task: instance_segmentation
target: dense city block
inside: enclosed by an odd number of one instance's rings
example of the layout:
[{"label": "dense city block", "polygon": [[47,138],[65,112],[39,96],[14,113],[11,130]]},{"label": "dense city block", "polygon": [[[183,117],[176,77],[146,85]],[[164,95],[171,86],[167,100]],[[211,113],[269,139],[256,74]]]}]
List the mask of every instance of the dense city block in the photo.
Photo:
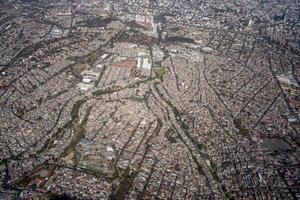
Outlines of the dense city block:
[{"label": "dense city block", "polygon": [[271,1],[251,0],[56,0],[0,0],[0,199],[83,199],[87,200],[158,199],[215,199],[296,200],[300,197],[300,0],[275,0]]}]

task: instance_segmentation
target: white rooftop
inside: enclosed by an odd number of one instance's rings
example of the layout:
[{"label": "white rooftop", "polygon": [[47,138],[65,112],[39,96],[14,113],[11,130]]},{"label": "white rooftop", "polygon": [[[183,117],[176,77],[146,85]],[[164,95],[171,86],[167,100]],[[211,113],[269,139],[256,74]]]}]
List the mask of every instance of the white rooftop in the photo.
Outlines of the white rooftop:
[{"label": "white rooftop", "polygon": [[299,87],[299,85],[296,80],[293,76],[290,76],[278,75],[277,78],[279,81],[279,82],[284,83],[290,85],[292,85],[296,87]]},{"label": "white rooftop", "polygon": [[80,89],[80,90],[85,91],[87,91],[93,89],[95,87],[95,83],[94,82],[88,83],[84,83],[82,82],[77,85]]},{"label": "white rooftop", "polygon": [[100,72],[96,72],[92,70],[85,70],[81,72],[81,75],[86,75],[99,77],[100,76]]}]

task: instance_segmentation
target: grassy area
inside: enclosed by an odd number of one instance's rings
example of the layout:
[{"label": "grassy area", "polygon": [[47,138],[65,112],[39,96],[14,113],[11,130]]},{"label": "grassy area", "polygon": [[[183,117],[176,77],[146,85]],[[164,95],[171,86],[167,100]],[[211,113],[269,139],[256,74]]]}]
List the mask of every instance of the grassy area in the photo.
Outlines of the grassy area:
[{"label": "grassy area", "polygon": [[85,137],[85,127],[89,116],[92,108],[93,107],[89,107],[86,112],[83,118],[81,123],[79,123],[79,110],[82,104],[86,102],[84,99],[77,102],[76,103],[73,108],[71,113],[73,125],[73,130],[74,130],[76,135],[75,137],[68,146],[63,154],[64,156],[68,154],[75,149],[80,140]]},{"label": "grassy area", "polygon": [[223,170],[229,167],[232,163],[232,161],[226,161],[222,163],[220,167],[221,170]]},{"label": "grassy area", "polygon": [[175,132],[174,129],[170,128],[165,132],[165,137],[167,138],[170,143],[176,143],[177,142],[176,137],[174,137]]},{"label": "grassy area", "polygon": [[2,159],[4,160],[0,160],[0,166],[3,165],[7,163],[7,159]]},{"label": "grassy area", "polygon": [[144,97],[142,96],[140,96],[134,95],[129,98],[132,100],[138,102],[143,102],[144,101]]},{"label": "grassy area", "polygon": [[82,100],[80,100],[74,104],[74,105],[71,112],[71,119],[73,120],[77,118],[78,118],[79,114],[79,110],[82,104],[85,103],[86,100],[84,99]]},{"label": "grassy area", "polygon": [[25,187],[29,185],[27,184],[29,184],[31,179],[27,176],[24,177],[19,181],[17,185],[21,187]]},{"label": "grassy area", "polygon": [[74,68],[73,72],[76,76],[81,75],[79,74],[85,70],[87,70],[91,68],[91,65],[87,63],[81,63],[83,64],[78,64],[74,66]]},{"label": "grassy area", "polygon": [[234,119],[234,124],[239,131],[241,135],[245,137],[250,138],[250,131],[246,128],[245,127],[242,122],[241,119],[237,118],[239,119]]},{"label": "grassy area", "polygon": [[126,195],[130,189],[132,183],[134,178],[136,177],[136,173],[132,173],[128,172],[130,171],[128,167],[122,174],[120,178],[120,181],[118,186],[111,194],[109,198],[111,200],[121,200],[125,199]]},{"label": "grassy area", "polygon": [[162,67],[156,67],[154,70],[154,72],[157,78],[158,78],[162,79],[165,73],[166,73],[166,69]]}]

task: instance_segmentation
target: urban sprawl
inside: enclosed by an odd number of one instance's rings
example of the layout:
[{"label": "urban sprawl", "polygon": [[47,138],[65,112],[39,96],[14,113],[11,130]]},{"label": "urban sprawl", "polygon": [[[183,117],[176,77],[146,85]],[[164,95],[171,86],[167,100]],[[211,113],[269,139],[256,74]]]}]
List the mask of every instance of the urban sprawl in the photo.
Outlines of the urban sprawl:
[{"label": "urban sprawl", "polygon": [[275,0],[271,1],[249,0],[66,0],[0,0],[0,185],[0,199],[82,199],[86,200],[159,199],[195,199],[296,200],[300,198],[300,0]]}]

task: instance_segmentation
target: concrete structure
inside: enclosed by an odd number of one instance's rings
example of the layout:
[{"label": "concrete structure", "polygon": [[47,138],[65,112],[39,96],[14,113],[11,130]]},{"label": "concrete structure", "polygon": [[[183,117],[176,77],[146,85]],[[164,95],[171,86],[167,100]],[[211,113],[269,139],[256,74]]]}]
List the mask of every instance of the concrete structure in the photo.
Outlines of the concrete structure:
[{"label": "concrete structure", "polygon": [[80,90],[83,91],[83,92],[88,91],[94,88],[95,87],[95,83],[94,82],[86,83],[82,82],[77,85]]},{"label": "concrete structure", "polygon": [[153,15],[136,15],[135,21],[139,23],[149,23],[153,26],[155,18]]},{"label": "concrete structure", "polygon": [[299,87],[299,85],[296,80],[292,75],[290,76],[279,75],[278,77],[277,75],[277,79],[280,80],[278,81],[284,84],[291,85],[289,86]]},{"label": "concrete structure", "polygon": [[114,8],[113,4],[110,3],[106,5],[104,10],[109,13],[113,12]]},{"label": "concrete structure", "polygon": [[138,61],[137,68],[151,70],[152,64],[151,60],[150,59],[145,53],[141,52],[140,52],[138,57]]},{"label": "concrete structure", "polygon": [[207,46],[201,48],[201,50],[205,53],[211,53],[215,50],[210,47],[205,47]]},{"label": "concrete structure", "polygon": [[103,66],[102,64],[98,64],[97,63],[96,68],[100,69],[104,67]]},{"label": "concrete structure", "polygon": [[92,81],[93,80],[88,77],[83,77],[82,80],[83,83],[91,83]]},{"label": "concrete structure", "polygon": [[153,23],[153,35],[155,38],[159,38],[160,36],[160,28],[159,24],[155,23],[154,25]]},{"label": "concrete structure", "polygon": [[280,75],[277,77],[284,91],[287,96],[289,103],[291,106],[293,110],[293,112],[288,114],[288,121],[291,123],[299,123],[300,121],[300,88],[299,84],[294,76],[292,75],[288,76]]},{"label": "concrete structure", "polygon": [[85,75],[95,77],[99,77],[100,76],[100,72],[96,72],[92,70],[84,70],[81,74],[83,77]]},{"label": "concrete structure", "polygon": [[76,86],[83,92],[85,92],[90,90],[94,88],[95,87],[95,83],[98,79],[100,75],[101,70],[96,70],[100,68],[96,68],[95,70],[85,70],[82,72],[81,73],[82,78],[80,83]]},{"label": "concrete structure", "polygon": [[53,28],[50,33],[50,35],[54,38],[59,38],[63,36],[64,35],[64,31],[63,30],[56,27],[57,28]]},{"label": "concrete structure", "polygon": [[101,60],[102,58],[103,60],[107,58],[108,58],[109,54],[104,54],[101,56]]}]

